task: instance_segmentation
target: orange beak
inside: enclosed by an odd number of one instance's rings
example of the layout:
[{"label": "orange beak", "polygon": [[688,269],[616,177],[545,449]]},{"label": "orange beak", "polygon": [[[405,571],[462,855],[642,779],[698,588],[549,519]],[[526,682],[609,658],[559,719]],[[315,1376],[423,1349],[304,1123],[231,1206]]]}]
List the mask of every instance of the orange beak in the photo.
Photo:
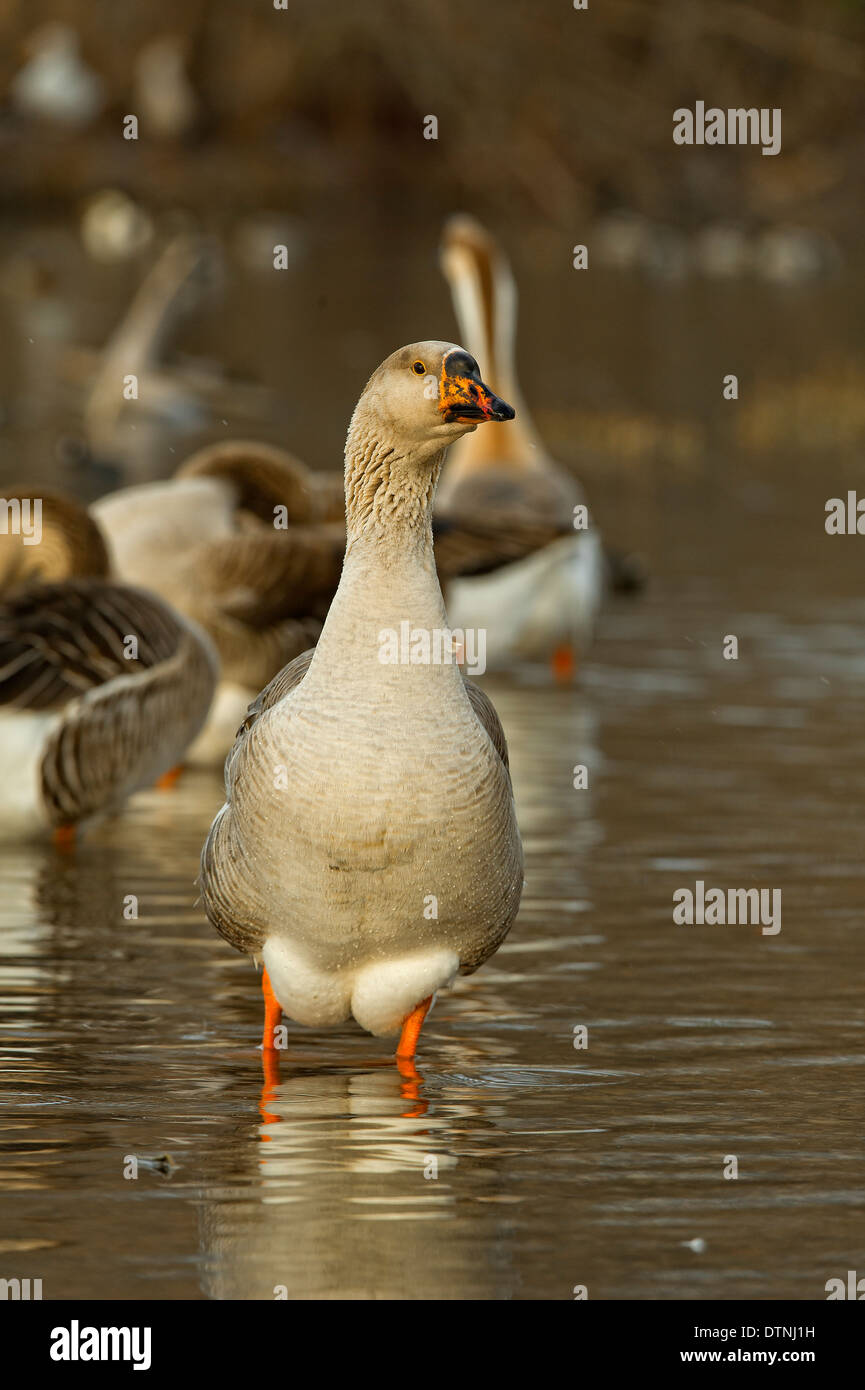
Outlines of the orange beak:
[{"label": "orange beak", "polygon": [[445,355],[442,367],[439,398],[439,409],[447,423],[458,423],[475,424],[487,421],[507,421],[514,419],[515,411],[512,407],[493,393],[480,377],[478,365],[470,355],[461,349],[455,348]]}]

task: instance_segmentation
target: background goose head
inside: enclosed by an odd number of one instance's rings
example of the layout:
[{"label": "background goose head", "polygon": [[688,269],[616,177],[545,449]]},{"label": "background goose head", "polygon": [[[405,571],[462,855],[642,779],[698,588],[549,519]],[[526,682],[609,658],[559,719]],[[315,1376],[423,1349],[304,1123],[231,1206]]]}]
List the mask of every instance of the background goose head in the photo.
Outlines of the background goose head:
[{"label": "background goose head", "polygon": [[451,289],[461,333],[479,357],[485,373],[497,383],[510,364],[516,323],[517,291],[515,280],[507,259],[495,240],[477,220],[466,214],[457,214],[448,219],[443,230],[440,248],[440,265]]},{"label": "background goose head", "polygon": [[293,523],[342,519],[342,497],[333,489],[323,488],[320,481],[296,457],[279,447],[255,441],[233,440],[206,445],[189,458],[176,470],[176,478],[201,477],[216,479],[232,488],[237,509],[272,525],[276,506],[285,506],[288,520]]},{"label": "background goose head", "polygon": [[[23,583],[32,581],[57,582],[78,577],[108,577],[109,557],[101,530],[84,506],[76,500],[45,489],[35,490],[29,485],[19,488],[6,488],[7,524],[0,532],[0,592],[5,592]],[[16,512],[9,511],[12,502],[18,507]],[[21,519],[20,524],[12,524],[18,515]]]},{"label": "background goose head", "polygon": [[542,467],[549,457],[522,398],[516,372],[517,285],[507,256],[501,245],[481,223],[465,213],[450,217],[443,228],[440,250],[440,265],[449,285],[461,337],[478,360],[485,377],[514,404],[518,421],[512,431],[492,430],[467,443],[449,460],[446,486],[455,484],[456,475],[474,464],[507,460],[510,465]]}]

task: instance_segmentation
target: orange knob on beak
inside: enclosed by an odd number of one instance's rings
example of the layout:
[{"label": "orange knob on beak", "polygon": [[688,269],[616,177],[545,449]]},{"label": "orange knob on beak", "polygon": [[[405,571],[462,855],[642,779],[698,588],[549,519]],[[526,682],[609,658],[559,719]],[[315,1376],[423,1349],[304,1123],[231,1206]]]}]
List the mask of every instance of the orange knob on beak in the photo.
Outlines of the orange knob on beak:
[{"label": "orange knob on beak", "polygon": [[515,411],[511,406],[494,394],[481,379],[477,362],[465,351],[456,347],[446,354],[443,360],[439,399],[439,409],[447,423],[457,423],[475,424],[487,421],[508,421],[514,419]]}]

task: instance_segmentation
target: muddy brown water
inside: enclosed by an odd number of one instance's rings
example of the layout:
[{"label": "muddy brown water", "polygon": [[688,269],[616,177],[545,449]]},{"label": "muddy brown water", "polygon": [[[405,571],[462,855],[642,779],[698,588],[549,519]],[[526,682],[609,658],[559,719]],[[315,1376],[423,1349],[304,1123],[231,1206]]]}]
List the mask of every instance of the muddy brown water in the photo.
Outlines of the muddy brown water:
[{"label": "muddy brown water", "polygon": [[[2,1277],[42,1278],[44,1298],[338,1298],[571,1298],[579,1285],[594,1299],[824,1299],[826,1280],[865,1269],[865,1194],[862,1177],[864,1010],[862,1001],[864,600],[861,538],[824,535],[823,502],[841,489],[831,454],[764,459],[760,471],[710,452],[695,476],[670,487],[594,479],[608,532],[621,528],[648,556],[653,583],[640,600],[610,604],[576,691],[513,674],[485,680],[507,731],[527,860],[526,897],[511,937],[490,964],[440,999],[423,1032],[417,1084],[400,1079],[384,1044],[349,1026],[319,1033],[291,1025],[278,1086],[264,1089],[257,1043],[261,1012],[255,971],[210,930],[194,900],[198,851],[222,792],[219,776],[190,772],[172,792],[147,792],[64,855],[47,846],[0,848]],[[699,880],[709,886],[782,890],[782,930],[765,936],[758,926],[676,926],[672,893]],[[24,451],[63,414],[57,402],[30,425],[15,416],[6,439]],[[322,426],[328,449],[337,444],[359,371],[355,364]],[[649,400],[637,343],[612,358]],[[777,328],[800,311],[775,301],[754,307],[755,335],[771,312]],[[384,307],[395,343],[413,335],[397,305]],[[814,333],[844,347],[848,332],[837,316]],[[679,359],[658,388],[674,401]],[[632,319],[645,349],[654,315]],[[723,660],[724,637],[738,636],[739,660]],[[294,341],[296,372],[309,381],[309,360]],[[280,340],[271,322],[263,376]],[[573,788],[575,765],[587,766],[588,788]]]}]

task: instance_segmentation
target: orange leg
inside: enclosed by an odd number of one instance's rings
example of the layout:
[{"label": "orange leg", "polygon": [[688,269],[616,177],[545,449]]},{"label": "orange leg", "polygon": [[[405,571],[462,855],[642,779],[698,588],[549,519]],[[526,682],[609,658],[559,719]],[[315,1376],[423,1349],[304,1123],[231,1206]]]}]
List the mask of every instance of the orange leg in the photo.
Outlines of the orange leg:
[{"label": "orange leg", "polygon": [[262,969],[262,989],[265,1005],[265,1016],[262,1040],[262,1064],[264,1080],[260,1109],[266,1123],[272,1123],[275,1117],[267,1112],[266,1105],[274,1089],[280,1083],[279,1064],[279,1054],[274,1044],[274,1030],[279,1026],[282,1015],[281,1007],[272,989],[267,971]]},{"label": "orange leg", "polygon": [[423,1023],[432,1003],[433,996],[429,996],[417,1006],[409,1016],[405,1019],[396,1053],[396,1058],[410,1061],[414,1059],[418,1040]]},{"label": "orange leg", "polygon": [[274,1051],[274,1030],[280,1023],[282,1015],[281,1007],[272,989],[267,970],[263,968],[262,975],[262,991],[265,1003],[265,1017],[262,1041],[262,1048],[264,1052]]},{"label": "orange leg", "polygon": [[55,827],[52,838],[56,848],[66,851],[74,847],[76,840],[76,826],[72,824]]},{"label": "orange leg", "polygon": [[423,1023],[433,1001],[433,996],[429,996],[417,1006],[404,1022],[395,1059],[398,1070],[402,1078],[401,1093],[404,1099],[416,1102],[415,1108],[404,1113],[406,1118],[416,1118],[424,1114],[428,1108],[428,1103],[419,1101],[419,1089],[422,1078],[415,1065],[415,1052]]},{"label": "orange leg", "polygon": [[565,644],[556,648],[552,654],[550,662],[552,673],[556,681],[563,683],[567,683],[573,680],[577,669],[576,653],[572,645]]},{"label": "orange leg", "polygon": [[155,784],[156,789],[165,791],[170,790],[174,787],[180,778],[183,770],[182,765],[177,765],[164,773],[158,778]]},{"label": "orange leg", "polygon": [[[274,1102],[276,1091],[280,1083],[279,1064],[279,1053],[272,1049],[262,1051],[262,1062],[263,1082],[260,1095],[259,1109],[264,1125],[276,1123],[279,1117],[269,1108]],[[263,1133],[262,1142],[269,1142],[269,1135]]]}]

